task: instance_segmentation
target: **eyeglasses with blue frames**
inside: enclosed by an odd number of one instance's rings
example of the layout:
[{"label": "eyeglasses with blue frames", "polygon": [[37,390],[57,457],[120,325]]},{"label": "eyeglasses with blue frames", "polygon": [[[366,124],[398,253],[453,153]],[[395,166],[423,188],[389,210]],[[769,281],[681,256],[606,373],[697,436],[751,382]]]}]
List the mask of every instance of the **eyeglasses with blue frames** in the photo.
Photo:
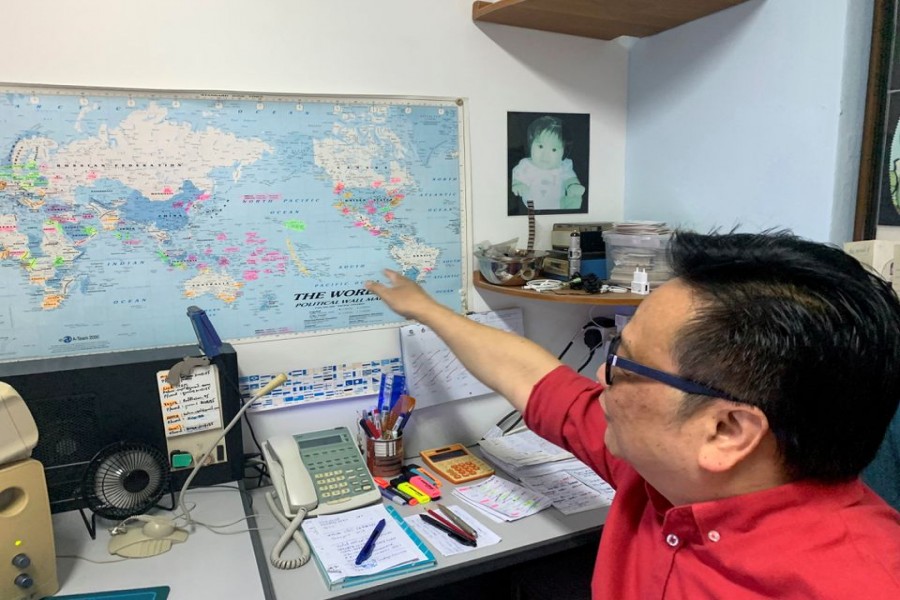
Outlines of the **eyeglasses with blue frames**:
[{"label": "eyeglasses with blue frames", "polygon": [[621,341],[621,337],[617,336],[611,340],[606,360],[606,367],[605,378],[607,386],[612,386],[614,377],[613,372],[614,367],[621,369],[664,384],[686,393],[726,399],[737,402],[741,401],[724,392],[682,377],[643,365],[618,355],[617,351]]}]

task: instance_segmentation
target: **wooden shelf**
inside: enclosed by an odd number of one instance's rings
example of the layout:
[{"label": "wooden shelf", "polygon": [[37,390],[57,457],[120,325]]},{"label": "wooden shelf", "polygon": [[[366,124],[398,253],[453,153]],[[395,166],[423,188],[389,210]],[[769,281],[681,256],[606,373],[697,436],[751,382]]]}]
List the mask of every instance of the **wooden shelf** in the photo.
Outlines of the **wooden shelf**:
[{"label": "wooden shelf", "polygon": [[494,23],[605,40],[610,40],[622,36],[642,37],[649,36],[747,1],[743,0],[560,0],[500,0],[495,2],[475,1],[472,8],[473,21]]},{"label": "wooden shelf", "polygon": [[640,304],[644,296],[630,293],[617,293],[589,294],[583,291],[566,289],[554,291],[538,292],[517,286],[504,286],[492,284],[486,281],[480,272],[475,272],[473,279],[474,287],[501,294],[535,300],[580,304],[619,306],[631,306]]}]

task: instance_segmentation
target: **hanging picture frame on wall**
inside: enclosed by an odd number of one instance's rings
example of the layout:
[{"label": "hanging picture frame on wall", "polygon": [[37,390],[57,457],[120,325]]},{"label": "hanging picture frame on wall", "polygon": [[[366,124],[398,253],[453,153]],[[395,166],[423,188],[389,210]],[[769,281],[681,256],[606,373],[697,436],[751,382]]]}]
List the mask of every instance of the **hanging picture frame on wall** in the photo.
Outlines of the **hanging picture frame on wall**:
[{"label": "hanging picture frame on wall", "polygon": [[528,201],[532,202],[535,214],[588,213],[590,114],[535,112],[507,112],[508,152],[508,216],[528,214]]},{"label": "hanging picture frame on wall", "polygon": [[875,0],[869,70],[854,231],[854,240],[875,239],[878,226],[900,226],[900,125],[900,60],[898,44],[898,24],[897,12],[900,0]]}]

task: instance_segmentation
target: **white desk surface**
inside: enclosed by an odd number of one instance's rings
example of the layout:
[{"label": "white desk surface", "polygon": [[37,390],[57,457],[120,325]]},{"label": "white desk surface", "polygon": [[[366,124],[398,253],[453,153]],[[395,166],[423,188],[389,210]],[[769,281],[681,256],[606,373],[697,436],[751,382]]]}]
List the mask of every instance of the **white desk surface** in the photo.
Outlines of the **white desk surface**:
[{"label": "white desk surface", "polygon": [[[269,565],[268,555],[283,530],[271,514],[264,497],[267,487],[251,491],[254,511],[258,516],[259,531],[273,595],[278,600],[313,600],[363,598],[392,598],[447,584],[583,544],[600,529],[607,515],[608,507],[583,512],[567,516],[552,507],[534,515],[513,522],[496,523],[451,495],[453,484],[443,482],[441,503],[461,506],[502,538],[501,543],[446,557],[425,540],[437,560],[437,565],[428,569],[363,585],[329,591],[313,560],[302,567],[292,570],[278,570]],[[423,508],[392,504],[402,516],[418,514]],[[291,544],[282,555],[286,558],[297,556],[295,545]]]},{"label": "white desk surface", "polygon": [[[239,532],[232,535],[218,535],[198,525],[186,542],[174,545],[169,552],[153,557],[100,564],[63,556],[78,555],[97,561],[112,561],[118,559],[108,554],[109,529],[116,523],[97,517],[97,540],[91,539],[77,510],[52,515],[61,595],[164,586],[170,586],[169,600],[221,599],[262,600],[321,600],[363,598],[392,598],[451,583],[584,544],[596,534],[606,518],[607,507],[566,516],[553,507],[513,523],[495,523],[473,509],[466,509],[503,539],[498,544],[447,557],[429,545],[438,561],[434,568],[350,588],[329,591],[313,561],[295,570],[278,570],[269,565],[269,553],[283,530],[271,514],[263,496],[269,486],[248,492],[256,516],[259,553],[254,552],[253,535],[247,533],[247,522],[241,521],[225,530]],[[245,516],[241,494],[234,483],[224,486],[191,489],[188,497],[193,519],[216,525],[237,521]],[[442,503],[464,505],[450,494],[453,485],[444,482]],[[421,513],[421,507],[395,506],[403,516]],[[284,556],[293,557],[294,546],[289,546]]]},{"label": "white desk surface", "polygon": [[[261,600],[265,598],[258,567],[246,521],[242,521],[224,530],[242,532],[231,535],[219,535],[199,525],[184,543],[174,544],[168,552],[149,558],[123,560],[113,564],[97,564],[80,559],[63,558],[64,555],[78,555],[97,561],[111,561],[119,558],[108,554],[107,547],[110,537],[108,529],[116,523],[97,517],[96,540],[92,540],[79,513],[75,510],[53,515],[53,523],[60,588],[58,595],[64,595],[163,586],[170,586],[169,600],[226,599]],[[186,499],[189,506],[196,505],[192,510],[192,518],[213,525],[227,524],[245,516],[241,494],[236,484],[227,484],[231,487],[220,486],[191,489]],[[170,496],[165,496],[161,501],[167,503]],[[85,508],[85,513],[90,520],[90,512]]]}]

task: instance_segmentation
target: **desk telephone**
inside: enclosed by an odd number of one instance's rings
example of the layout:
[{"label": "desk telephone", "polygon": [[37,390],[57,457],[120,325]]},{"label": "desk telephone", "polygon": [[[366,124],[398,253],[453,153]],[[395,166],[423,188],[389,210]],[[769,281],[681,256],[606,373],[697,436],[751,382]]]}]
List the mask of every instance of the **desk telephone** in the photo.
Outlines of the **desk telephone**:
[{"label": "desk telephone", "polygon": [[[287,529],[273,550],[270,560],[276,568],[296,568],[309,561],[309,548],[298,529],[304,517],[341,512],[380,502],[381,496],[349,431],[345,426],[327,430],[289,435],[274,436],[263,443],[262,450],[275,491],[267,493],[266,500],[276,518]],[[301,557],[293,560],[280,559],[280,554],[292,538],[301,549]]]}]

